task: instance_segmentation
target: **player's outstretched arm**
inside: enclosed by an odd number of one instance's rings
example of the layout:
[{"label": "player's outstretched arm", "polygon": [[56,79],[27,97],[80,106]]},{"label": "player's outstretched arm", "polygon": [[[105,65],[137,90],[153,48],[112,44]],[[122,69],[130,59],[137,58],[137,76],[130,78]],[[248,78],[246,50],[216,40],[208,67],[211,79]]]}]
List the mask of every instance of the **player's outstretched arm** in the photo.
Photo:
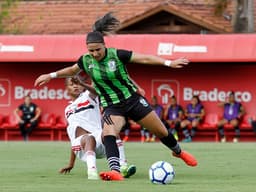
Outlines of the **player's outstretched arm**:
[{"label": "player's outstretched arm", "polygon": [[152,55],[148,55],[136,53],[133,52],[132,56],[130,61],[133,63],[144,64],[159,65],[163,65],[174,68],[181,68],[185,66],[186,65],[188,65],[189,61],[189,60],[183,57],[184,58],[179,58],[175,60],[167,60],[157,56]]},{"label": "player's outstretched arm", "polygon": [[73,169],[75,162],[76,157],[73,151],[72,150],[71,148],[70,159],[70,161],[68,165],[68,166],[65,167],[60,169],[59,172],[59,173],[64,174],[68,173]]},{"label": "player's outstretched arm", "polygon": [[45,84],[49,82],[51,79],[56,78],[62,78],[66,77],[73,76],[79,72],[80,70],[79,66],[76,64],[72,65],[74,66],[67,67],[52,73],[40,75],[35,81],[34,86],[40,86]]}]

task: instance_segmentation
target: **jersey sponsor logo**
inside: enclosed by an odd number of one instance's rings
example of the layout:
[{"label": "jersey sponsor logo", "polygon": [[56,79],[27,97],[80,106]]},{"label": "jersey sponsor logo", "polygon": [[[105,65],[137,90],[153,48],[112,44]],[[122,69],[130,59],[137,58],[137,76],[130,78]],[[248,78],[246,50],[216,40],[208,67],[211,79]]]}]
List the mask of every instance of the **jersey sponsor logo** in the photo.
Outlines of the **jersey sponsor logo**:
[{"label": "jersey sponsor logo", "polygon": [[108,63],[109,70],[113,72],[114,71],[116,71],[116,62],[114,60],[110,60]]},{"label": "jersey sponsor logo", "polygon": [[154,80],[153,78],[152,83],[152,90],[151,95],[152,97],[155,96],[158,98],[159,103],[163,104],[167,104],[171,96],[175,95],[177,99],[177,102],[179,102],[179,82],[175,80]]},{"label": "jersey sponsor logo", "polygon": [[10,106],[11,102],[11,91],[10,93],[11,86],[10,81],[7,79],[0,79],[0,107],[5,107]]}]

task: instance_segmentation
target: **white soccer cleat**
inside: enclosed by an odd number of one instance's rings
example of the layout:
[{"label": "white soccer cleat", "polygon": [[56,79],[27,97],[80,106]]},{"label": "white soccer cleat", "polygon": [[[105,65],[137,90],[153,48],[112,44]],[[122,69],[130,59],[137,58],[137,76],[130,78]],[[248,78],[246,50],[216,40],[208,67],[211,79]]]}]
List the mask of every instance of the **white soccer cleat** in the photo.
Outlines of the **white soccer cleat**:
[{"label": "white soccer cleat", "polygon": [[98,173],[96,169],[90,169],[92,170],[88,170],[87,175],[88,173],[88,180],[98,180],[99,178]]}]

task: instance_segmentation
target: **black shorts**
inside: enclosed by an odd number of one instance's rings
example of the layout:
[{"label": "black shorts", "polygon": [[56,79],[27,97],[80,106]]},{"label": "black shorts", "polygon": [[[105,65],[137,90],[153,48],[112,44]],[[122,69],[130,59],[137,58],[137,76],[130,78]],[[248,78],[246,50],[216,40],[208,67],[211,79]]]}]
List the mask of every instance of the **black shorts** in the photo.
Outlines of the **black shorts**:
[{"label": "black shorts", "polygon": [[104,116],[115,115],[126,117],[127,117],[135,121],[139,121],[152,111],[153,111],[152,107],[144,97],[136,93],[133,94],[133,95],[124,101],[120,103],[116,104],[114,104],[105,108],[104,109]]}]

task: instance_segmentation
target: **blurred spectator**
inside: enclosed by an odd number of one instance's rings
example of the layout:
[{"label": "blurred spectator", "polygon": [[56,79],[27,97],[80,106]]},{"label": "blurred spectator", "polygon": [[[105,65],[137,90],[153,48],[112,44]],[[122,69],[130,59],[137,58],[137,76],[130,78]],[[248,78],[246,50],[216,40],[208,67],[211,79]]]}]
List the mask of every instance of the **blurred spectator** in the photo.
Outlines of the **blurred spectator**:
[{"label": "blurred spectator", "polygon": [[20,105],[14,110],[14,114],[15,114],[17,118],[19,123],[19,127],[24,140],[27,141],[29,136],[31,133],[36,127],[38,123],[38,118],[40,117],[41,113],[41,109],[35,104],[31,102],[31,97],[28,95],[24,97],[24,103]]},{"label": "blurred spectator", "polygon": [[248,120],[251,125],[254,132],[255,134],[256,132],[256,119],[252,117],[248,119]]},{"label": "blurred spectator", "polygon": [[177,141],[178,139],[178,130],[180,129],[180,125],[183,118],[184,113],[183,108],[179,105],[177,104],[177,100],[175,96],[171,96],[173,97],[170,97],[170,100],[166,108],[164,116],[166,117],[166,121],[168,124],[172,133],[174,136]]},{"label": "blurred spectator", "polygon": [[[185,138],[182,140],[185,142],[190,142],[192,141],[192,137],[196,135],[195,134],[197,129],[197,127],[202,120],[205,114],[204,106],[201,103],[198,96],[196,95],[195,94],[192,98],[191,103],[187,105],[186,109],[185,110],[185,118],[181,123],[182,132],[183,132]],[[191,132],[189,132],[188,126],[191,126]]]},{"label": "blurred spectator", "polygon": [[146,128],[142,127],[141,128],[141,132],[140,130],[141,136],[141,140],[142,144],[144,142],[149,142],[150,140],[150,134],[148,130]]},{"label": "blurred spectator", "polygon": [[[165,121],[164,116],[164,110],[163,106],[159,104],[156,96],[153,96],[151,100],[151,105],[154,110],[163,123],[168,130],[169,128],[169,126],[167,122]],[[150,139],[150,134],[147,130],[146,128],[142,128],[141,133],[145,137],[145,142],[154,142],[156,137],[154,133]]]},{"label": "blurred spectator", "polygon": [[219,134],[221,138],[221,142],[226,142],[226,138],[224,132],[224,125],[229,123],[229,124],[233,126],[235,131],[235,137],[233,138],[233,142],[238,142],[238,141],[240,137],[240,131],[239,124],[241,120],[241,119],[245,112],[243,107],[240,102],[235,101],[235,94],[232,90],[229,94],[227,102],[223,102],[218,105],[224,108],[223,118],[218,122],[218,128]]}]

